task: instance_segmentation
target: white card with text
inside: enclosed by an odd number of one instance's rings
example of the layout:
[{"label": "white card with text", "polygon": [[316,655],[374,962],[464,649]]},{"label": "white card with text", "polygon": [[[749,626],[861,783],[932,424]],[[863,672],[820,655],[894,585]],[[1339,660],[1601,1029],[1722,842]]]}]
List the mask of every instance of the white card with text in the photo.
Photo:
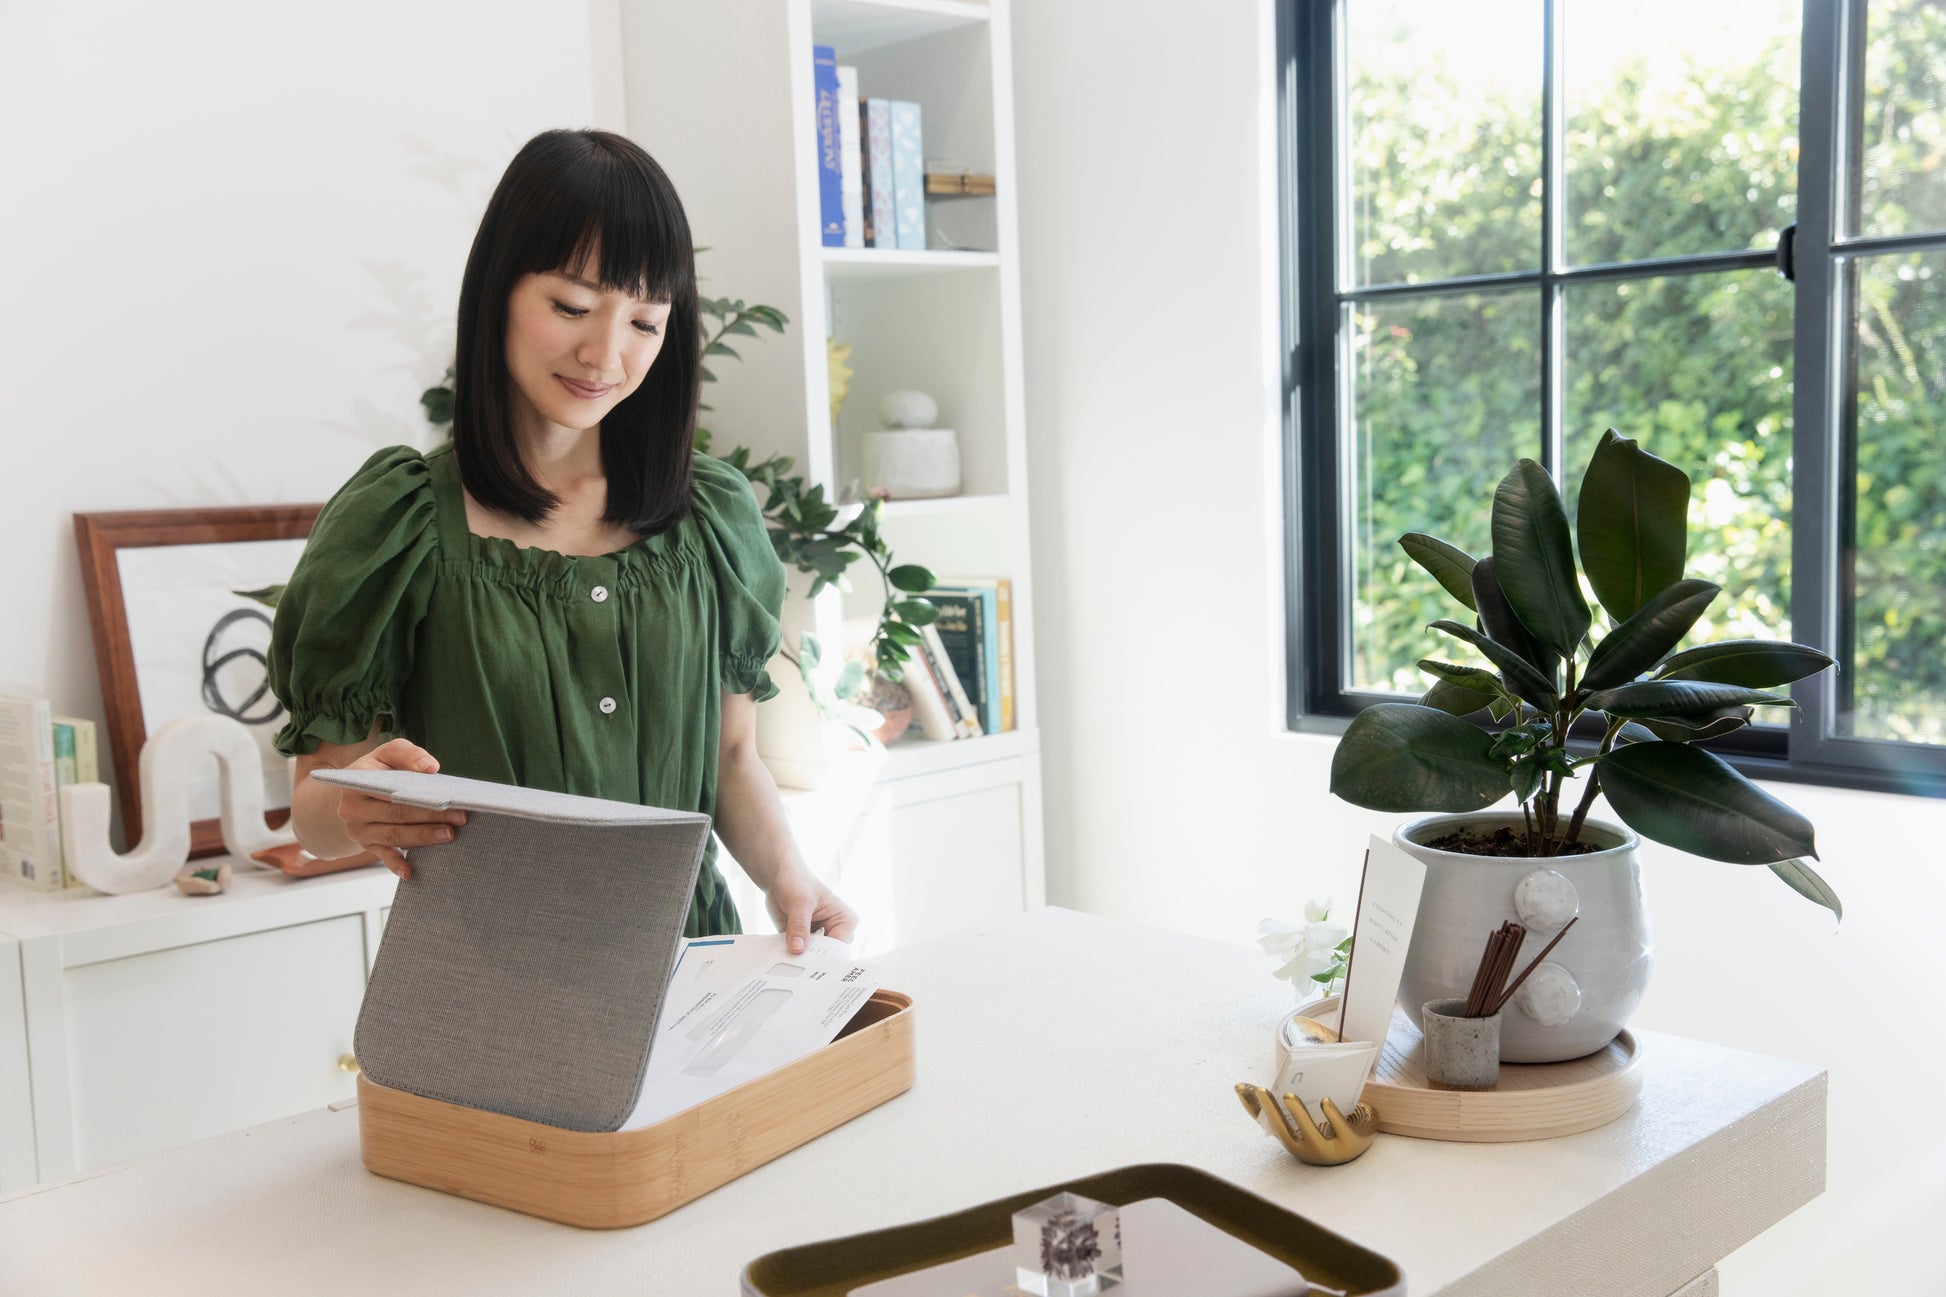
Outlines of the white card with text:
[{"label": "white card with text", "polygon": [[1385,838],[1371,836],[1359,897],[1340,1020],[1340,1041],[1365,1042],[1382,1046],[1389,1030],[1426,873],[1425,864]]}]

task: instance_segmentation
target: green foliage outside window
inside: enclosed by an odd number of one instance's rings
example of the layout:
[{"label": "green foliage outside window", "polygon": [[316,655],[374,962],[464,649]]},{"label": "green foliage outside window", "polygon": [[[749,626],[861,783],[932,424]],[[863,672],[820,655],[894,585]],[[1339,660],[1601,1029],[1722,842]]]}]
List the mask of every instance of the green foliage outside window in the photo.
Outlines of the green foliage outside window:
[{"label": "green foliage outside window", "polygon": [[[1790,635],[1793,296],[1791,285],[1771,270],[1738,270],[1569,286],[1565,301],[1564,464],[1583,465],[1608,427],[1694,476],[1692,575],[1720,582],[1727,593],[1694,630],[1696,640]],[[1419,695],[1425,625],[1446,613],[1445,595],[1393,542],[1403,532],[1432,531],[1476,552],[1487,548],[1480,503],[1513,457],[1535,454],[1540,442],[1540,289],[1528,287],[1355,303],[1350,307],[1351,653],[1347,686]],[[1946,744],[1946,343],[1946,253],[1863,259],[1856,326],[1858,413],[1855,520],[1855,633],[1846,662],[1859,735]],[[1607,84],[1576,88],[1565,126],[1567,251],[1573,265],[1772,247],[1795,211],[1798,41],[1794,32],[1706,67],[1689,55],[1685,76],[1622,61]],[[1449,67],[1399,47],[1365,46],[1350,87],[1356,278],[1361,283],[1419,282],[1538,266],[1540,141],[1535,93],[1463,94]],[[1874,3],[1868,41],[1868,200],[1865,228],[1924,229],[1937,226],[1946,176],[1946,107],[1930,74],[1946,57],[1946,6]]]}]

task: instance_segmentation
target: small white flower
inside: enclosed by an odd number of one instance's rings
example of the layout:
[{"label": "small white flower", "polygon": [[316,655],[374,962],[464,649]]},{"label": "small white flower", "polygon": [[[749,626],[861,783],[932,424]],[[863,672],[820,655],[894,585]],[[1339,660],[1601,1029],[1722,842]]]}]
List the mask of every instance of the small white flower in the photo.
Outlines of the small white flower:
[{"label": "small white flower", "polygon": [[1258,925],[1259,943],[1266,954],[1274,956],[1287,955],[1304,945],[1304,930],[1272,918],[1264,918]]},{"label": "small white flower", "polygon": [[1335,951],[1337,946],[1343,942],[1348,935],[1348,931],[1343,925],[1327,922],[1314,922],[1306,926],[1305,943],[1307,949],[1328,954]]},{"label": "small white flower", "polygon": [[1271,918],[1260,920],[1258,942],[1266,954],[1281,962],[1271,975],[1291,983],[1300,1000],[1317,993],[1317,976],[1339,970],[1343,957],[1337,950],[1348,934],[1343,925],[1329,922],[1330,899],[1312,899],[1304,906],[1305,924],[1296,926]]}]

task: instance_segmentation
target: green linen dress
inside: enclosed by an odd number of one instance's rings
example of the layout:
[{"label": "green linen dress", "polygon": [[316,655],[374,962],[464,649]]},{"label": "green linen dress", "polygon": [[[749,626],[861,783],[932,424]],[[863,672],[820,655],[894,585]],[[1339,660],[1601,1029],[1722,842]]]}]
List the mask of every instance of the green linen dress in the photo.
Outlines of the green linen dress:
[{"label": "green linen dress", "polygon": [[[765,665],[778,646],[786,575],[768,539],[758,504],[738,470],[708,455],[695,455],[693,507],[686,521],[611,554],[582,558],[475,535],[468,529],[458,467],[450,443],[428,453],[400,446],[375,453],[323,509],[277,608],[269,657],[270,685],[290,716],[274,743],[285,754],[310,754],[320,742],[359,744],[376,723],[432,752],[445,774],[715,815],[722,694],[774,695]],[[741,931],[736,909],[716,863],[712,838],[692,899],[687,936]]]}]

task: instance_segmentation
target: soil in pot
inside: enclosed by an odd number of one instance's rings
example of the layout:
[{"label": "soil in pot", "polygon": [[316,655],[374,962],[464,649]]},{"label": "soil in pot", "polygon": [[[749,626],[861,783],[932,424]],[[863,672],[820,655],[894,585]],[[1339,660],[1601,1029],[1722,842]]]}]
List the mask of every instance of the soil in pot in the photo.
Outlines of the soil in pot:
[{"label": "soil in pot", "polygon": [[[1438,850],[1471,855],[1543,859],[1530,851],[1525,835],[1505,827],[1484,834],[1456,831],[1425,841],[1422,845]],[[1588,854],[1607,848],[1582,841],[1565,845],[1557,855],[1571,855]]]}]

